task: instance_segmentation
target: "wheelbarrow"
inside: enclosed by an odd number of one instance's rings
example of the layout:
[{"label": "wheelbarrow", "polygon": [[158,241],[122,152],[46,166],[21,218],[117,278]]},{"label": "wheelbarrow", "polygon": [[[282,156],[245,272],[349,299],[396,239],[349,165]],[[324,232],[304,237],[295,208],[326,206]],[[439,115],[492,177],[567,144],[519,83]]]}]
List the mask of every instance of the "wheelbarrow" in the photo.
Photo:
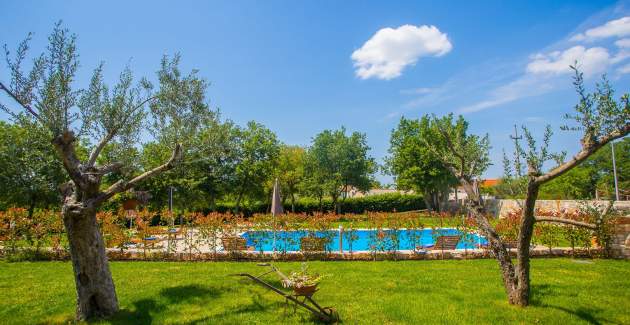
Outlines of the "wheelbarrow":
[{"label": "wheelbarrow", "polygon": [[304,294],[288,293],[270,284],[261,278],[264,276],[273,273],[277,274],[281,279],[283,283],[289,283],[289,278],[276,268],[276,267],[269,263],[259,263],[258,266],[265,267],[269,267],[270,270],[257,276],[252,275],[248,273],[244,273],[230,274],[236,276],[246,277],[251,279],[255,282],[276,293],[285,298],[287,302],[292,301],[295,305],[293,306],[299,306],[307,310],[320,320],[327,323],[334,323],[339,321],[339,316],[335,309],[331,307],[321,307],[311,296],[316,292],[314,291]]}]

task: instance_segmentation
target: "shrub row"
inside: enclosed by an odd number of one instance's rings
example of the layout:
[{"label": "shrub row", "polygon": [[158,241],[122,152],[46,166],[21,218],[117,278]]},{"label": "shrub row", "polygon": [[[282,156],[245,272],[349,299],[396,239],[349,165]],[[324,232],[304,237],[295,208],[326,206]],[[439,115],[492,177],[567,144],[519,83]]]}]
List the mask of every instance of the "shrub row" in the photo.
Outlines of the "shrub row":
[{"label": "shrub row", "polygon": [[[385,194],[353,198],[349,198],[340,202],[341,213],[353,213],[358,214],[368,212],[401,212],[425,209],[426,205],[421,195],[417,195],[393,193]],[[334,208],[332,200],[328,198],[321,201],[321,208],[318,200],[310,198],[301,198],[295,201],[294,210],[295,213],[305,213],[310,214],[318,212],[333,212]],[[265,202],[258,202],[247,205],[241,207],[239,212],[248,215],[259,213],[267,213],[270,208],[270,204]],[[213,211],[224,213],[235,211],[235,204],[231,202],[218,203],[213,209],[209,208],[204,211],[206,213]],[[285,211],[291,211],[292,208],[290,200],[285,200],[284,205]]]},{"label": "shrub row", "polygon": [[[271,230],[251,233],[249,248],[263,256],[263,246],[278,239],[278,254],[287,255],[290,246],[302,243],[292,236],[275,236],[279,232],[301,230],[308,233],[308,238],[323,240],[325,250],[329,252],[335,247],[329,246],[335,234],[326,230],[335,228],[340,222],[344,222],[344,242],[349,243],[352,253],[352,242],[358,240],[357,228],[375,229],[368,239],[370,254],[374,260],[380,254],[391,254],[395,260],[401,243],[398,230],[411,230],[407,239],[414,250],[422,246],[421,236],[415,236],[416,230],[426,228],[427,215],[422,213],[404,213],[372,212],[364,214],[284,214],[273,217],[269,214],[256,214],[248,218],[238,215],[213,212],[206,214],[185,211],[171,215],[168,210],[156,211],[143,209],[131,214],[126,211],[101,211],[96,215],[106,247],[119,253],[122,259],[126,259],[125,254],[137,254],[133,258],[150,259],[171,259],[174,255],[182,254],[189,260],[231,258],[232,253],[239,253],[233,256],[240,260],[242,249],[238,244],[239,233],[248,230]],[[6,211],[0,211],[0,257],[10,260],[66,259],[69,250],[59,211],[37,210],[30,217],[27,209],[11,208]],[[536,225],[533,242],[549,247],[548,255],[554,255],[552,248],[558,246],[562,240],[570,244],[572,253],[589,252],[595,239],[595,245],[604,248],[600,251],[607,257],[614,219],[599,220],[597,230],[579,229],[572,226],[540,223]],[[496,230],[507,244],[516,240],[521,213],[515,211],[508,216],[496,221]],[[433,215],[456,222],[454,226],[462,235],[461,240],[465,242],[474,238],[467,235],[479,231],[475,220],[461,215]],[[576,213],[567,215],[570,219],[592,222],[593,216]],[[547,215],[547,211],[539,210],[536,214]],[[434,230],[431,236],[440,236],[440,232]],[[172,228],[180,219],[183,224]],[[221,250],[229,255],[218,254]]]}]

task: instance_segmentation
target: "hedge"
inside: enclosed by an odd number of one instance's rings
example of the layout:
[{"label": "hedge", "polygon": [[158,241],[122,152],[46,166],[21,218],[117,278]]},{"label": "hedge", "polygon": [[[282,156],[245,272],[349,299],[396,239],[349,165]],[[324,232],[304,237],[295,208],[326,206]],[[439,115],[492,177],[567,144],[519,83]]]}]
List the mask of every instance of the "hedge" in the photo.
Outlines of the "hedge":
[{"label": "hedge", "polygon": [[[342,202],[340,200],[342,213],[363,213],[367,211],[380,212],[391,212],[395,211],[400,212],[424,209],[426,208],[422,195],[414,195],[395,193],[390,193],[354,198],[349,198]],[[295,213],[311,213],[320,212],[320,208],[318,200],[310,198],[301,198],[295,201]],[[250,215],[256,213],[265,213],[269,211],[269,203],[257,202],[240,207],[240,212],[246,215]],[[236,205],[231,202],[217,203],[214,209],[207,208],[206,213],[211,211],[224,212],[234,211]],[[329,212],[334,210],[333,204],[331,199],[327,198],[322,201],[322,206],[323,212]],[[287,199],[284,204],[285,211],[291,211],[291,203]]]}]

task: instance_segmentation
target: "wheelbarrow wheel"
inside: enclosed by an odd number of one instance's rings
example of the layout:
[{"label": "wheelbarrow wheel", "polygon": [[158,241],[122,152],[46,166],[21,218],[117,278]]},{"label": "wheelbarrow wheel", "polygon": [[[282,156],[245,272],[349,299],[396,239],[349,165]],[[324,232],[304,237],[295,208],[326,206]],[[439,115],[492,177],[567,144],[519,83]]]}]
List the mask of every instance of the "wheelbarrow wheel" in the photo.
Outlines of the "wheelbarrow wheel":
[{"label": "wheelbarrow wheel", "polygon": [[324,307],[323,310],[326,313],[329,318],[329,323],[336,323],[340,320],[338,312],[334,308],[330,307]]}]

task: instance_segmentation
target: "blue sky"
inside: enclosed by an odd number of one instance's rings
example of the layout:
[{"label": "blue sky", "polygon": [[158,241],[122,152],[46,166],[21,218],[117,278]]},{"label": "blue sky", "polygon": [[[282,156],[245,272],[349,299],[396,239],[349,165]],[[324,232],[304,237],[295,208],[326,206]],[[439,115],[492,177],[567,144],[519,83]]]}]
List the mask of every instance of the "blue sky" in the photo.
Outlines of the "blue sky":
[{"label": "blue sky", "polygon": [[[571,110],[576,101],[567,64],[578,58],[587,76],[587,82],[592,85],[602,73],[607,73],[618,91],[627,91],[630,79],[630,17],[629,3],[608,1],[485,1],[481,2],[343,1],[226,1],[219,2],[113,1],[2,1],[0,5],[0,41],[12,48],[29,32],[34,32],[33,52],[41,52],[55,21],[60,20],[77,35],[81,66],[77,86],[85,85],[94,67],[104,60],[107,78],[113,82],[124,66],[129,63],[137,75],[153,77],[162,54],[182,53],[184,68],[198,68],[201,75],[211,82],[208,97],[213,107],[220,108],[224,117],[241,124],[253,119],[274,130],[282,141],[289,144],[307,145],[317,132],[342,126],[367,133],[372,155],[380,161],[387,155],[390,133],[401,116],[416,118],[426,113],[445,114],[451,112],[463,114],[470,123],[472,133],[490,133],[494,165],[486,173],[487,178],[501,175],[501,149],[512,149],[509,137],[514,124],[525,124],[540,135],[545,124],[551,124],[557,132],[552,144],[553,148],[573,153],[579,148],[575,136],[559,130],[562,115]],[[0,70],[0,78],[6,81],[8,75],[4,66]],[[380,174],[379,179],[387,183],[391,178]]]}]

